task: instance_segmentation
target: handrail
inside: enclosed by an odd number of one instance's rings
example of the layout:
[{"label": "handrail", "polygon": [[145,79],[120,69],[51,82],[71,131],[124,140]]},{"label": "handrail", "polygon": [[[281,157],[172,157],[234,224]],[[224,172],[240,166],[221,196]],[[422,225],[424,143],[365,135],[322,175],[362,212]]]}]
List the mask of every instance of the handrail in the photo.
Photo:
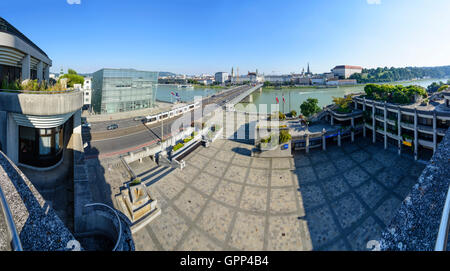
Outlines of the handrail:
[{"label": "handrail", "polygon": [[83,207],[100,206],[105,207],[111,210],[115,215],[118,221],[119,225],[119,235],[117,239],[116,243],[113,249],[113,251],[116,251],[117,248],[121,239],[122,230],[121,221],[119,215],[118,215],[116,210],[115,210],[111,207],[105,204],[101,203],[90,203],[92,204],[87,204]]},{"label": "handrail", "polygon": [[447,244],[448,240],[448,235],[450,228],[449,218],[450,212],[450,185],[448,190],[444,207],[442,214],[439,230],[435,246],[435,251],[446,251]]},{"label": "handrail", "polygon": [[2,208],[5,215],[7,225],[11,235],[11,241],[12,249],[15,251],[23,251],[22,245],[18,234],[16,228],[14,221],[7,202],[3,192],[1,188],[0,189],[0,201],[1,199],[0,205],[4,208]]}]

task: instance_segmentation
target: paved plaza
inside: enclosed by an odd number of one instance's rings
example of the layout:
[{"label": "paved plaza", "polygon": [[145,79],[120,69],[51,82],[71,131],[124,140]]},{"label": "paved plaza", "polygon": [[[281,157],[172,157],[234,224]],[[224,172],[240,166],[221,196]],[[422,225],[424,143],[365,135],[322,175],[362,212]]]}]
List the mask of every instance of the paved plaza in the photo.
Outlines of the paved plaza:
[{"label": "paved plaza", "polygon": [[292,158],[251,158],[250,153],[251,145],[228,140],[218,140],[208,148],[200,147],[185,158],[187,166],[183,171],[158,167],[149,160],[132,163],[132,167],[147,185],[153,197],[157,199],[162,212],[160,216],[134,235],[136,250],[366,250],[368,240],[376,240],[416,181],[425,166],[407,157],[399,157],[394,149],[385,151],[381,145],[375,145],[364,139],[357,139],[358,143],[345,143],[343,147],[331,146],[326,152],[315,150],[309,154],[301,153]]}]

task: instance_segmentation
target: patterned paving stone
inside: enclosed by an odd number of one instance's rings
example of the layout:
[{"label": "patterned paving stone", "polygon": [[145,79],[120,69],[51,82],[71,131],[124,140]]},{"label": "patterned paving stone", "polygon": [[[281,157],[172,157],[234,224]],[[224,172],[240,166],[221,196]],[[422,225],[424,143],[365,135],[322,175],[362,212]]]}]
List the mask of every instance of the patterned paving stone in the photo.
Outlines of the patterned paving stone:
[{"label": "patterned paving stone", "polygon": [[253,159],[249,156],[239,155],[235,155],[233,159],[232,160],[232,164],[244,167],[248,167],[250,164],[252,160]]},{"label": "patterned paving stone", "polygon": [[260,186],[267,187],[268,185],[269,180],[269,176],[270,170],[264,169],[259,169],[251,168],[249,172],[247,180],[247,184]]},{"label": "patterned paving stone", "polygon": [[190,220],[195,220],[196,217],[199,213],[201,209],[204,205],[206,201],[206,198],[200,194],[189,188],[187,188],[179,197],[174,203],[176,207],[182,211]]},{"label": "patterned paving stone", "polygon": [[362,251],[369,250],[367,247],[369,241],[374,240],[378,240],[381,235],[382,228],[375,222],[373,218],[369,217],[349,235],[347,239],[348,239],[354,251],[355,250]]},{"label": "patterned paving stone", "polygon": [[192,183],[191,185],[202,192],[208,195],[211,195],[214,190],[214,189],[219,181],[219,179],[207,173],[201,172]]},{"label": "patterned paving stone", "polygon": [[341,157],[341,158],[334,160],[334,162],[338,171],[344,172],[356,166],[357,164],[351,159],[347,157]]},{"label": "patterned paving stone", "polygon": [[243,213],[238,213],[236,219],[234,227],[231,235],[229,244],[233,247],[243,250],[249,250],[253,251],[258,250],[262,250],[264,241],[265,217],[261,216],[251,215]]},{"label": "patterned paving stone", "polygon": [[164,250],[173,250],[175,247],[178,241],[182,238],[183,234],[187,231],[188,227],[186,223],[175,211],[171,206],[163,211],[165,215],[161,215],[156,219],[149,225],[154,232],[159,242],[162,246]]},{"label": "patterned paving stone", "polygon": [[301,240],[301,236],[305,234],[301,232],[303,231],[303,227],[302,223],[306,223],[304,221],[300,221],[296,216],[273,216],[269,218],[268,243],[268,247],[267,249],[271,251],[276,250],[295,251],[304,250],[304,247],[308,247],[308,244],[302,244],[308,240]]},{"label": "patterned paving stone", "polygon": [[178,177],[178,178],[186,183],[189,183],[193,181],[195,176],[201,171],[195,167],[190,167],[192,166],[188,167],[187,167],[182,170],[178,169],[175,169],[172,174]]},{"label": "patterned paving stone", "polygon": [[233,165],[231,165],[227,170],[224,176],[225,179],[230,180],[235,182],[244,183],[246,180],[247,167],[242,167]]},{"label": "patterned paving stone", "polygon": [[356,189],[356,193],[360,196],[367,205],[372,208],[376,206],[379,201],[386,195],[387,191],[380,185],[374,181],[372,180],[368,180],[370,181],[366,182],[358,188]]},{"label": "patterned paving stone", "polygon": [[273,158],[272,161],[272,168],[275,169],[290,169],[290,165],[289,158]]},{"label": "patterned paving stone", "polygon": [[378,173],[376,177],[377,180],[384,185],[389,188],[392,188],[400,182],[403,176],[401,174],[401,172],[400,172],[394,168],[388,168]]},{"label": "patterned paving stone", "polygon": [[241,201],[240,207],[243,209],[256,212],[262,212],[266,211],[267,197],[267,190],[266,188],[262,188],[246,186],[244,189],[243,195]]},{"label": "patterned paving stone", "polygon": [[300,185],[305,184],[313,183],[317,181],[317,178],[313,168],[311,167],[304,167],[296,169],[295,174]]},{"label": "patterned paving stone", "polygon": [[137,251],[141,250],[154,251],[158,250],[146,229],[143,229],[133,234],[133,240],[135,240],[135,247]]},{"label": "patterned paving stone", "polygon": [[307,225],[312,243],[313,248],[321,247],[334,239],[339,236],[339,232],[338,228],[333,219],[331,213],[328,206],[325,206],[321,208],[307,213],[305,219],[307,221]]},{"label": "patterned paving stone", "polygon": [[386,151],[380,151],[380,150],[376,153],[375,153],[373,157],[386,167],[388,167],[394,164],[394,162],[397,158],[397,155]]},{"label": "patterned paving stone", "polygon": [[310,160],[312,164],[322,163],[323,162],[328,161],[327,154],[325,152],[319,151],[312,151],[310,154]]},{"label": "patterned paving stone", "polygon": [[215,202],[210,202],[206,208],[199,221],[198,224],[199,227],[209,234],[222,241],[225,241],[226,236],[231,222],[234,211],[233,210]]},{"label": "patterned paving stone", "polygon": [[210,158],[197,154],[195,154],[186,161],[188,164],[193,166],[198,167],[199,165],[203,165],[207,163]]},{"label": "patterned paving stone", "polygon": [[304,208],[307,210],[325,204],[325,199],[321,190],[319,186],[317,185],[305,185],[300,187],[300,190]]},{"label": "patterned paving stone", "polygon": [[291,188],[272,188],[270,194],[270,211],[275,214],[282,213],[284,213],[295,212],[297,208],[296,203],[296,195],[295,191]]},{"label": "patterned paving stone", "polygon": [[182,245],[178,250],[181,251],[217,251],[222,250],[220,247],[215,244],[203,234],[197,230],[195,229],[189,233],[186,239]]},{"label": "patterned paving stone", "polygon": [[342,148],[345,152],[350,154],[351,153],[355,152],[355,151],[359,150],[359,149],[358,145],[349,143],[350,142],[345,142],[347,143],[343,144]]},{"label": "patterned paving stone", "polygon": [[363,168],[370,174],[374,174],[384,168],[384,166],[379,162],[375,159],[371,159],[371,160],[366,161],[360,164],[362,168]]},{"label": "patterned paving stone", "polygon": [[225,203],[232,206],[237,206],[239,197],[240,194],[242,189],[242,185],[233,183],[231,182],[223,181],[221,182],[220,182],[216,191],[213,195],[213,198],[217,200]]},{"label": "patterned paving stone", "polygon": [[282,187],[291,186],[293,185],[292,178],[292,172],[291,174],[290,170],[272,170],[271,175],[271,187]]},{"label": "patterned paving stone", "polygon": [[314,166],[316,171],[317,176],[320,180],[321,179],[329,178],[335,175],[337,171],[335,166],[330,162],[328,162],[324,163],[318,164]]},{"label": "patterned paving stone", "polygon": [[344,240],[342,239],[340,239],[338,240],[329,246],[323,249],[323,250],[328,251],[347,251],[348,249],[346,245]]},{"label": "patterned paving stone", "polygon": [[228,163],[229,162],[230,162],[233,157],[234,156],[230,155],[230,152],[224,151],[219,151],[215,154],[214,159],[224,162]]},{"label": "patterned paving stone", "polygon": [[339,176],[332,178],[323,183],[323,187],[325,192],[329,199],[333,199],[342,195],[350,190],[350,188],[346,182],[345,181],[343,177]]},{"label": "patterned paving stone", "polygon": [[351,226],[361,218],[365,213],[364,207],[361,204],[353,194],[350,194],[345,196],[336,202],[331,206],[336,214],[340,224],[343,229],[347,228]]},{"label": "patterned paving stone", "polygon": [[367,173],[363,171],[361,167],[356,167],[344,173],[344,176],[348,182],[352,187],[355,187],[361,184],[369,179],[370,177]]},{"label": "patterned paving stone", "polygon": [[401,201],[396,198],[391,196],[385,201],[375,210],[375,214],[383,221],[387,227],[395,214],[401,203]]},{"label": "patterned paving stone", "polygon": [[218,151],[216,148],[208,147],[210,148],[199,148],[199,150],[198,154],[202,155],[206,157],[211,158],[215,157],[215,156]]},{"label": "patterned paving stone", "polygon": [[225,173],[227,165],[224,163],[220,161],[213,160],[211,161],[210,161],[206,168],[203,170],[206,172],[217,177],[220,177]]},{"label": "patterned paving stone", "polygon": [[270,159],[266,158],[261,158],[257,159],[253,159],[252,162],[251,167],[254,168],[260,168],[269,169],[270,167]]},{"label": "patterned paving stone", "polygon": [[409,194],[413,187],[418,181],[418,178],[416,177],[406,176],[408,177],[403,178],[397,186],[394,192],[402,199],[406,198],[408,194]]},{"label": "patterned paving stone", "polygon": [[369,159],[370,157],[370,155],[366,152],[362,150],[358,150],[350,154],[350,155],[357,163],[361,163]]},{"label": "patterned paving stone", "polygon": [[154,184],[160,191],[163,191],[164,195],[170,199],[174,198],[179,193],[185,188],[185,184],[184,183],[176,179],[172,180],[165,179],[161,181]]}]

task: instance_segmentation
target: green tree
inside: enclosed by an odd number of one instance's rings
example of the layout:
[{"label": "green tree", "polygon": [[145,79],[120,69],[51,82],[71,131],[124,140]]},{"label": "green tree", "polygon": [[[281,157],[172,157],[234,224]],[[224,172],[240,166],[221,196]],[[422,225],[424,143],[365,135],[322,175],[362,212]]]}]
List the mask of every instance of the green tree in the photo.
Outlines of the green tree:
[{"label": "green tree", "polygon": [[67,78],[68,80],[67,86],[69,87],[73,87],[75,83],[76,84],[83,84],[84,82],[84,77],[80,75],[78,75],[76,71],[72,69],[68,69],[68,73],[61,76],[60,78]]},{"label": "green tree", "polygon": [[450,85],[444,85],[440,87],[437,91],[438,92],[440,92],[450,87],[448,86]]},{"label": "green tree", "polygon": [[321,109],[318,105],[318,99],[314,98],[308,98],[307,100],[303,102],[300,106],[301,112],[304,116],[309,117],[312,115],[321,111]]}]

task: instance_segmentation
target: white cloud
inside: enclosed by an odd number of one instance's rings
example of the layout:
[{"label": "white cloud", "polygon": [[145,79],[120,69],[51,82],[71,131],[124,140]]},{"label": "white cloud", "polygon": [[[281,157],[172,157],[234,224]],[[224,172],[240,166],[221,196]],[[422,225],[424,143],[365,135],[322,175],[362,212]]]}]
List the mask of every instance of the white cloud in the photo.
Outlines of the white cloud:
[{"label": "white cloud", "polygon": [[77,5],[81,4],[81,0],[67,0],[67,3],[71,5],[74,4],[79,4]]},{"label": "white cloud", "polygon": [[372,5],[380,5],[381,4],[381,0],[366,0],[367,2],[367,4]]}]

